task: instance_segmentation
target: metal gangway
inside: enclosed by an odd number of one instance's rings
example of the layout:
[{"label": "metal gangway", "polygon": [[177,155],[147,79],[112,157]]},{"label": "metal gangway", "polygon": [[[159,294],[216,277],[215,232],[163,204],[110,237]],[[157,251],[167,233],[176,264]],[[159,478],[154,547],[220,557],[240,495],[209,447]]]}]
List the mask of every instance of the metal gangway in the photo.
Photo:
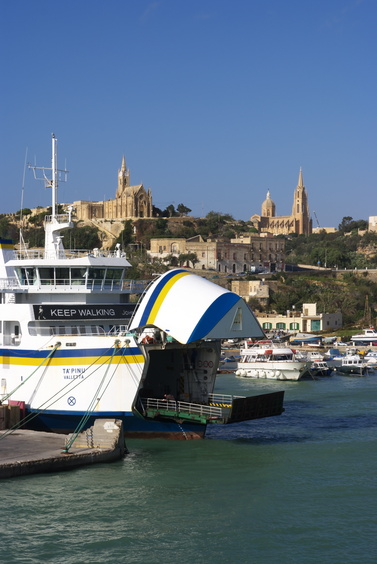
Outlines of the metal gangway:
[{"label": "metal gangway", "polygon": [[279,392],[267,393],[255,396],[236,396],[220,394],[209,394],[208,403],[188,402],[167,398],[162,399],[156,398],[139,398],[137,409],[144,418],[151,419],[168,419],[178,421],[190,421],[204,424],[213,423],[226,424],[279,415],[283,412],[284,390]]},{"label": "metal gangway", "polygon": [[160,418],[179,419],[201,423],[216,422],[224,423],[225,416],[229,415],[230,407],[224,408],[206,404],[178,401],[170,399],[142,398],[140,402],[143,415],[148,418]]}]

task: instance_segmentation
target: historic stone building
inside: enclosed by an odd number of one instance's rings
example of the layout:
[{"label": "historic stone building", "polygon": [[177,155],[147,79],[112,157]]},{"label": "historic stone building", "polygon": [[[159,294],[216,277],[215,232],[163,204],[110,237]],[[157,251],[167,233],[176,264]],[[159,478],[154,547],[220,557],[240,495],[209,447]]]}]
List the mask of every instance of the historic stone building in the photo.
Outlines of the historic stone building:
[{"label": "historic stone building", "polygon": [[309,235],[312,231],[312,221],[309,214],[308,197],[303,181],[302,171],[300,168],[298,183],[294,193],[292,212],[291,216],[276,216],[276,207],[268,190],[266,198],[262,205],[261,215],[255,214],[249,219],[260,233],[267,232],[275,235],[280,234],[288,234],[293,233]]},{"label": "historic stone building", "polygon": [[[283,238],[277,238],[265,233],[263,236],[253,235],[248,235],[226,242],[211,240],[204,241],[200,234],[189,239],[179,238],[151,238],[149,255],[153,258],[166,258],[169,254],[177,257],[181,254],[195,253],[198,261],[193,268],[206,270],[210,269],[225,273],[239,273],[249,271],[267,271],[284,270],[285,254],[285,242]],[[192,266],[191,262],[186,266]]]},{"label": "historic stone building", "polygon": [[130,186],[130,172],[126,165],[125,157],[123,157],[121,167],[118,172],[118,186],[116,192],[115,199],[111,200],[92,202],[94,201],[77,201],[73,202],[76,217],[78,220],[97,219],[115,219],[119,220],[145,218],[151,218],[153,210],[151,189],[145,190],[143,184]]}]

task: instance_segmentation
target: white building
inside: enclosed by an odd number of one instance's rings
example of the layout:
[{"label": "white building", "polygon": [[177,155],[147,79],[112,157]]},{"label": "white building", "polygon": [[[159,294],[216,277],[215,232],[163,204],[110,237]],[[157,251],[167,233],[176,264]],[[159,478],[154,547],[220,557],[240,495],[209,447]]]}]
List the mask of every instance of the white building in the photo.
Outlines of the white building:
[{"label": "white building", "polygon": [[340,311],[336,313],[317,313],[317,303],[311,303],[307,304],[303,304],[302,312],[291,311],[287,311],[286,315],[268,314],[257,314],[258,321],[264,330],[268,331],[273,330],[279,330],[287,332],[301,332],[306,333],[311,332],[315,333],[328,330],[336,330],[342,328],[342,314]]}]

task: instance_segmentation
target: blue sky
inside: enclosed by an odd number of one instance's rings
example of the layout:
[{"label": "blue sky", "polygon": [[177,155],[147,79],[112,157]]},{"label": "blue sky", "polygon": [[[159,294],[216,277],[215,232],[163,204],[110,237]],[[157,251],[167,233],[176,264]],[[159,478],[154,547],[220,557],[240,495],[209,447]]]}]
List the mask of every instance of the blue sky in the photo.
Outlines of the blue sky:
[{"label": "blue sky", "polygon": [[[290,214],[300,166],[309,197],[310,211],[315,211],[321,226],[337,226],[346,214],[361,220],[377,214],[376,180],[377,4],[375,0],[254,0],[2,0],[1,5],[1,151],[1,213],[19,210],[25,159],[49,167],[52,131],[59,140],[59,162],[70,170],[68,182],[59,186],[59,201],[113,199],[123,153],[131,172],[131,184],[141,183],[152,190],[154,204],[161,208],[181,202],[193,210],[191,215],[202,216],[213,210],[245,220],[259,212],[268,189],[276,205],[277,216]],[[26,171],[24,207],[50,204],[50,193]]]}]

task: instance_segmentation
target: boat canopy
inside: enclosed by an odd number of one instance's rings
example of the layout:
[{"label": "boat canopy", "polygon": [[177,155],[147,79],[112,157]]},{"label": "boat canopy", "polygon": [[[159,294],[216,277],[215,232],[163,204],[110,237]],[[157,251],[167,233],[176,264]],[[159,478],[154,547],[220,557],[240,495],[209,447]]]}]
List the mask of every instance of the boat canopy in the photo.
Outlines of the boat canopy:
[{"label": "boat canopy", "polygon": [[185,344],[201,339],[256,338],[264,337],[263,331],[250,309],[241,297],[202,277],[181,269],[174,269],[159,277],[148,289],[135,313],[129,328],[133,330],[146,327],[156,327],[165,332],[180,343]]}]

